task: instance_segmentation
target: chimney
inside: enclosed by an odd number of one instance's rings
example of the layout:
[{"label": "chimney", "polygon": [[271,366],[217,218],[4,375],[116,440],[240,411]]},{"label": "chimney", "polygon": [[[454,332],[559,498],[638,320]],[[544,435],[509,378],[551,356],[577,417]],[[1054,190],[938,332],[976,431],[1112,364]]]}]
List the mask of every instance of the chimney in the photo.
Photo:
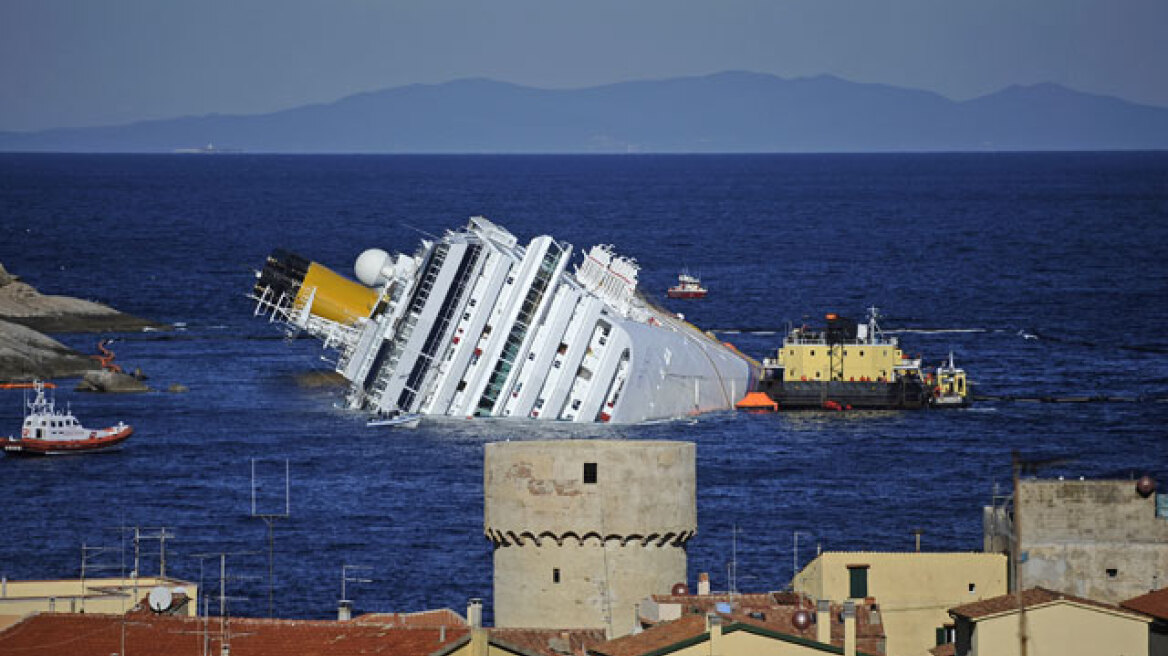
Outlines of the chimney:
[{"label": "chimney", "polygon": [[473,598],[469,601],[466,618],[468,625],[471,629],[482,628],[482,602],[481,598]]},{"label": "chimney", "polygon": [[843,615],[844,627],[844,656],[856,656],[856,612],[855,603],[851,601],[847,601],[844,605]]},{"label": "chimney", "polygon": [[699,574],[697,588],[697,595],[709,595],[710,593],[709,573],[703,572]]},{"label": "chimney", "polygon": [[915,538],[915,550],[918,554],[921,550],[921,536],[925,531],[921,528],[914,528],[911,532]]},{"label": "chimney", "polygon": [[816,619],[816,641],[824,644],[831,645],[831,604],[830,600],[822,599],[817,602]]},{"label": "chimney", "polygon": [[722,652],[720,643],[722,635],[722,617],[716,613],[711,613],[707,615],[707,624],[709,635],[709,653],[713,656],[720,656]]},{"label": "chimney", "polygon": [[337,617],[338,621],[350,621],[352,614],[352,602],[348,600],[340,600],[338,603],[338,608]]},{"label": "chimney", "polygon": [[489,648],[489,638],[487,630],[482,627],[482,602],[481,598],[472,598],[469,602],[467,612],[467,621],[471,631],[470,649],[469,656],[488,656]]},{"label": "chimney", "polygon": [[442,624],[439,628],[439,643],[442,644],[446,642],[446,625]]}]

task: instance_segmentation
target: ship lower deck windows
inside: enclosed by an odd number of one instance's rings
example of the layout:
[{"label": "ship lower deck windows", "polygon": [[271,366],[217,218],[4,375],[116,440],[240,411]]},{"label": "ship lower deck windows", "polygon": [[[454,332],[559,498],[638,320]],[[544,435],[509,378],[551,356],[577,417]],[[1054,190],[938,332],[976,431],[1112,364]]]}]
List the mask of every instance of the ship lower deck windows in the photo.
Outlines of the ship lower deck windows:
[{"label": "ship lower deck windows", "polygon": [[595,484],[597,481],[597,473],[598,475],[597,463],[587,462],[583,464],[583,482],[586,484]]}]

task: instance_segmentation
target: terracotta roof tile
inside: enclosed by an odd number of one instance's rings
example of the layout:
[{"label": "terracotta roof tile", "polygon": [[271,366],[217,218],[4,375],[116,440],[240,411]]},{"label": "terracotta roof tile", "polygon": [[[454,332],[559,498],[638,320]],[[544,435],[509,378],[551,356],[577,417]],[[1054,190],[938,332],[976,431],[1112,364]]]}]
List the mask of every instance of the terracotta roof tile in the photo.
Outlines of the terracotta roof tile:
[{"label": "terracotta roof tile", "polygon": [[706,633],[706,619],[704,615],[683,615],[679,620],[660,623],[638,634],[626,636],[609,641],[591,649],[589,653],[600,654],[607,656],[636,656],[670,646]]},{"label": "terracotta roof tile", "polygon": [[605,642],[605,631],[601,629],[563,629],[490,628],[489,633],[491,642],[521,649],[527,652],[544,656],[564,656],[568,654],[579,656],[586,654],[588,649]]},{"label": "terracotta roof tile", "polygon": [[[592,648],[591,653],[607,656],[637,656],[690,640],[703,641],[706,633],[706,613],[684,613],[680,619],[660,623],[639,634],[615,639]],[[772,601],[769,607],[756,598],[751,606],[742,605],[729,614],[722,614],[724,631],[730,631],[734,625],[749,625],[797,639],[815,642],[817,637],[815,623],[802,630],[795,627],[793,619],[800,606]],[[883,654],[885,636],[882,622],[872,623],[871,605],[857,606],[857,651],[869,654]],[[832,604],[831,645],[843,647],[844,634],[843,623],[838,619],[843,605]],[[814,606],[801,606],[815,618]],[[735,595],[736,602],[744,595]]]},{"label": "terracotta roof tile", "polygon": [[[1017,596],[1011,593],[955,607],[949,610],[951,615],[964,617],[975,620],[984,617],[1017,609],[1019,608]],[[1022,606],[1028,608],[1060,600],[1064,600],[1107,610],[1125,612],[1117,606],[1039,587],[1024,590],[1021,594]]]},{"label": "terracotta roof tile", "polygon": [[1162,589],[1150,592],[1146,594],[1129,599],[1120,603],[1122,607],[1149,615],[1161,620],[1168,620],[1168,588],[1162,588]]},{"label": "terracotta roof tile", "polygon": [[441,626],[454,627],[467,627],[467,621],[456,612],[450,609],[437,609],[408,613],[366,613],[353,618],[352,622],[366,624],[376,624],[384,626],[390,626],[420,628],[436,628]]},{"label": "terracotta roof tile", "polygon": [[946,644],[939,645],[929,650],[929,652],[935,656],[955,656],[955,649],[956,645],[953,643],[944,643]]},{"label": "terracotta roof tile", "polygon": [[218,618],[155,616],[126,617],[119,615],[43,613],[31,616],[0,633],[0,656],[28,656],[70,654],[103,654],[120,653],[124,627],[126,653],[164,653],[170,656],[202,656],[205,635],[210,642],[212,653],[219,653],[225,627],[233,656],[273,656],[291,654],[302,656],[356,656],[361,655],[426,656],[466,636],[466,628],[447,628],[444,636],[439,628],[388,627],[383,625],[352,622],[255,619],[232,618],[222,626]]}]

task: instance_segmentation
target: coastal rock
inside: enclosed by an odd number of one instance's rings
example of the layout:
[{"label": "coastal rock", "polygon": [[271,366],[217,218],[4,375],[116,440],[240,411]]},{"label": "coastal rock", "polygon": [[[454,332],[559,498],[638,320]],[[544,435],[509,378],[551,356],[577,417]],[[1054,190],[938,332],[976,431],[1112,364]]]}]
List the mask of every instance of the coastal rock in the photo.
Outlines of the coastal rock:
[{"label": "coastal rock", "polygon": [[80,332],[139,331],[145,328],[167,328],[165,325],[123,313],[103,304],[71,297],[41,294],[38,290],[7,272],[0,263],[0,318],[15,323],[43,332]]},{"label": "coastal rock", "polygon": [[77,353],[59,342],[25,326],[0,319],[0,380],[13,381],[77,376],[95,367],[95,361]]},{"label": "coastal rock", "polygon": [[131,375],[109,371],[88,371],[75,389],[79,391],[109,393],[137,393],[150,391],[149,387]]},{"label": "coastal rock", "polygon": [[294,380],[299,387],[306,389],[312,389],[345,386],[347,382],[342,375],[334,371],[325,371],[316,370],[312,371],[299,373],[294,375]]}]

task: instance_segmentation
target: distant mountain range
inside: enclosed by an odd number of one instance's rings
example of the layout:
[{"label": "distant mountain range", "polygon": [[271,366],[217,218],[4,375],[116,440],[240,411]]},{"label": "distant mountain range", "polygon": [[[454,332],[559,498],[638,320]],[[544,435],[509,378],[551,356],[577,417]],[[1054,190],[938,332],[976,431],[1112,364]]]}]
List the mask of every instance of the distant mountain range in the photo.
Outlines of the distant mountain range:
[{"label": "distant mountain range", "polygon": [[792,79],[747,72],[727,72],[705,76],[622,83],[574,90],[545,90],[482,79],[468,79],[433,85],[412,85],[350,96],[329,104],[317,104],[261,115],[211,115],[151,121],[108,127],[54,129],[28,133],[0,132],[0,151],[171,152],[214,144],[215,149],[256,153],[449,153],[830,152],[1168,149],[1168,109],[1135,104],[1115,98],[1078,92],[1053,84],[1015,86],[972,100],[956,102],[931,92],[847,81],[831,76]]}]

